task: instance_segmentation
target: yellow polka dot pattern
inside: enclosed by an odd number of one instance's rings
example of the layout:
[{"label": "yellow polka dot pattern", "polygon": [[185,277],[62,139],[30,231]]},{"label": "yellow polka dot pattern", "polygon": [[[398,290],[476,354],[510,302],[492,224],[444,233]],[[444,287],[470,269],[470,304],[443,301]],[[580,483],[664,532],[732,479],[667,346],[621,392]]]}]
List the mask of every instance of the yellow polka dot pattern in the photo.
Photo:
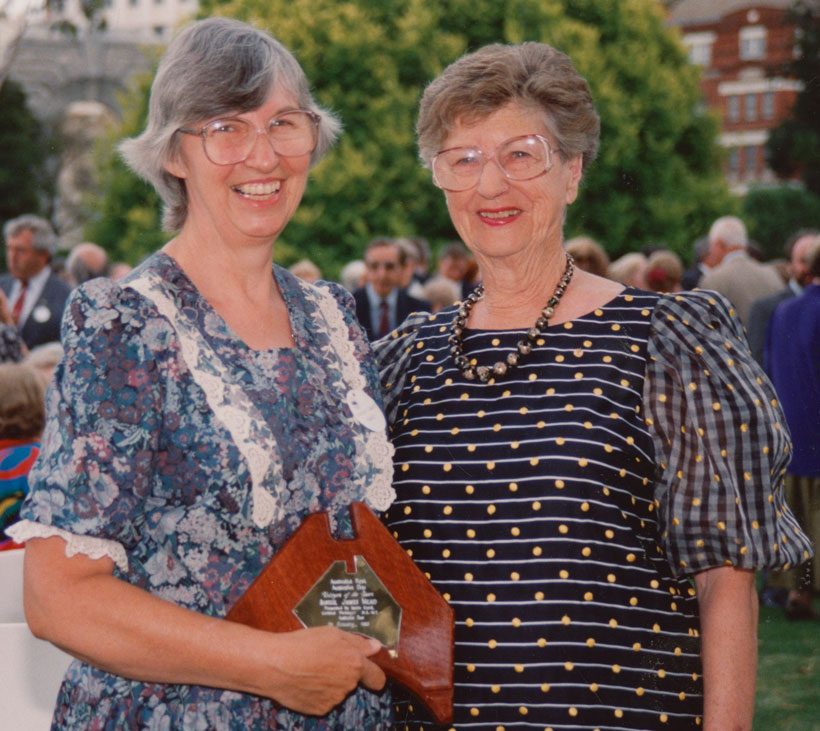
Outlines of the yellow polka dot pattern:
[{"label": "yellow polka dot pattern", "polygon": [[[675,393],[648,384],[647,372],[669,370],[654,332],[694,328],[715,321],[714,313],[677,313],[687,306],[703,306],[697,295],[686,294],[669,320],[670,299],[633,290],[570,324],[547,328],[544,344],[500,382],[482,385],[465,381],[452,365],[446,336],[432,324],[406,336],[398,367],[386,366],[384,380],[401,384],[393,410],[408,421],[393,421],[398,499],[387,515],[387,523],[457,612],[455,725],[482,722],[482,728],[516,728],[524,719],[535,728],[652,728],[684,721],[693,727],[703,710],[696,599],[683,572],[677,578],[668,559],[693,510],[712,506],[702,490],[696,506],[685,488],[693,465],[709,466],[708,490],[734,489],[721,456],[709,441],[711,420],[731,417],[730,401],[740,390],[717,389],[702,370],[721,371],[699,361],[679,377]],[[465,351],[480,364],[492,362],[513,347],[521,332],[466,332]],[[702,398],[705,421],[676,423],[663,414],[683,398]],[[698,443],[690,461],[672,461],[673,451],[686,441]],[[666,493],[655,494],[656,463],[670,480]],[[715,521],[715,535],[733,535],[733,516],[721,515],[722,532]],[[768,507],[754,513],[761,534],[771,523]],[[746,433],[760,437],[760,422],[747,414],[741,422],[751,425]],[[710,348],[698,339],[699,355],[689,343],[692,360],[703,359]],[[715,346],[725,371],[725,333],[717,330],[723,341]],[[744,360],[737,346],[731,351],[735,370]],[[691,546],[681,560],[709,546]],[[776,441],[769,444],[772,457],[783,448]],[[758,408],[772,408],[765,392]]]}]

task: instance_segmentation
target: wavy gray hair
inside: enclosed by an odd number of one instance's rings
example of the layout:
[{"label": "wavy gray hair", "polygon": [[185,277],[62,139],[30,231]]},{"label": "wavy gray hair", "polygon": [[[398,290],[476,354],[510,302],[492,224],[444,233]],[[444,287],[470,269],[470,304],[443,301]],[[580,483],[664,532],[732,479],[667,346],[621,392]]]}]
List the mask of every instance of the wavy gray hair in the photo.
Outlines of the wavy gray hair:
[{"label": "wavy gray hair", "polygon": [[172,40],[162,57],[151,88],[148,117],[145,129],[139,136],[123,141],[119,146],[120,153],[134,172],[153,185],[163,200],[163,228],[168,231],[179,230],[186,219],[188,208],[187,192],[184,181],[169,173],[164,166],[179,153],[179,137],[176,133],[180,127],[223,114],[237,114],[255,110],[263,104],[275,87],[287,89],[296,99],[300,107],[318,114],[320,119],[317,145],[311,156],[312,166],[319,162],[332,145],[341,130],[341,124],[333,114],[318,105],[311,94],[306,76],[293,55],[278,41],[268,34],[244,22],[226,18],[210,18],[189,23]]},{"label": "wavy gray hair", "polygon": [[41,217],[29,214],[25,214],[6,222],[3,229],[4,238],[7,242],[10,237],[18,235],[21,231],[29,230],[32,234],[32,246],[36,251],[45,252],[52,256],[57,252],[59,240],[49,222]]}]

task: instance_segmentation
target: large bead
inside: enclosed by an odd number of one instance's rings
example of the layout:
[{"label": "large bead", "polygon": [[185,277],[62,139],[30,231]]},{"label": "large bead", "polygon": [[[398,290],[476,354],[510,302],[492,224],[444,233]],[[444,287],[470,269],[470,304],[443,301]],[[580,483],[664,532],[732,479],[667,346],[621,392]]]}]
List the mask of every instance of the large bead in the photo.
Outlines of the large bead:
[{"label": "large bead", "polygon": [[507,370],[507,364],[503,362],[496,362],[493,366],[492,370],[494,374],[500,376],[505,374]]},{"label": "large bead", "polygon": [[542,311],[542,315],[546,318],[549,319],[553,317],[554,315],[554,308],[550,306],[548,306]]},{"label": "large bead", "polygon": [[506,358],[508,364],[513,367],[517,365],[519,361],[519,357],[518,353],[510,352]]},{"label": "large bead", "polygon": [[479,379],[482,383],[486,383],[489,379],[491,374],[490,369],[485,366],[481,366],[476,369],[477,375]]},{"label": "large bead", "polygon": [[517,345],[518,352],[522,355],[528,355],[532,350],[532,345],[528,342],[521,340]]}]

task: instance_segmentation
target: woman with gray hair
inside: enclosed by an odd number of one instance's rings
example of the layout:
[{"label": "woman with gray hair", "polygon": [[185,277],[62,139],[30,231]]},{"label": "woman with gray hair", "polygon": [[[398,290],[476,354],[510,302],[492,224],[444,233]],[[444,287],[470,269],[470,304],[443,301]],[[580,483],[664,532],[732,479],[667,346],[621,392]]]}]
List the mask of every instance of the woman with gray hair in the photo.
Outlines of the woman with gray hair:
[{"label": "woman with gray hair", "polygon": [[267,632],[225,620],[226,614],[308,514],[326,510],[335,531],[350,533],[349,503],[362,500],[381,510],[392,501],[390,450],[381,408],[377,372],[365,336],[356,322],[352,298],[335,284],[310,285],[271,263],[274,243],[300,203],[310,167],[321,159],[338,133],[339,123],[312,99],[305,76],[293,56],[271,36],[239,21],[215,18],[189,23],[168,46],[154,81],[146,130],[121,148],[131,167],[157,187],[165,204],[164,223],[176,236],[122,280],[95,279],[76,289],[62,328],[65,354],[49,391],[43,450],[30,475],[31,492],[12,535],[26,544],[26,609],[31,631],[75,655],[57,699],[53,728],[295,729],[384,728],[392,715],[381,669],[371,659],[381,644],[330,626],[283,633]]},{"label": "woman with gray hair", "polygon": [[[753,710],[757,618],[754,567],[800,563],[812,549],[783,502],[781,481],[790,446],[773,388],[749,355],[741,326],[722,297],[704,292],[665,296],[622,285],[577,268],[562,247],[565,209],[576,200],[583,172],[597,154],[599,123],[587,84],[565,55],[545,44],[491,45],[459,59],[425,89],[417,126],[421,156],[443,194],[455,228],[480,265],[484,283],[466,301],[430,315],[412,317],[377,345],[394,445],[396,499],[385,522],[456,611],[454,725],[459,728],[749,729]],[[418,704],[401,704],[397,719],[402,724],[422,719]]]}]

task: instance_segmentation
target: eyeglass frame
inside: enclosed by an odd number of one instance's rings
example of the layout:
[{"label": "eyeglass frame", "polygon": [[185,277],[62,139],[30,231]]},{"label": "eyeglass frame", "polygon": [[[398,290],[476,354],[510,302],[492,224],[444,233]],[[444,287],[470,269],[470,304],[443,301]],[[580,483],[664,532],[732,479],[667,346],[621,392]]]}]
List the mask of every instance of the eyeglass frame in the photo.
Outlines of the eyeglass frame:
[{"label": "eyeglass frame", "polygon": [[[310,110],[298,108],[300,109],[291,109],[272,116],[268,121],[265,129],[256,128],[257,139],[260,135],[265,135],[273,150],[279,157],[298,157],[305,154],[311,154],[316,148],[319,136],[318,131],[321,120],[320,115]],[[270,122],[279,117],[298,112],[306,114],[311,121],[314,132],[313,146],[305,152],[298,155],[287,155],[277,151],[270,137],[269,128]],[[225,116],[217,118],[205,124],[198,130],[185,127],[179,127],[174,131],[201,137],[205,155],[212,164],[223,166],[239,164],[247,160],[253,149],[253,144],[249,149],[247,155],[243,158],[234,162],[224,163],[215,162],[208,153],[207,149],[206,130],[216,123],[234,121],[239,121],[253,129],[253,125],[238,117]]]},{"label": "eyeglass frame", "polygon": [[[430,165],[434,185],[440,189],[449,192],[462,192],[470,190],[478,185],[487,163],[494,160],[499,169],[507,179],[521,182],[534,179],[549,172],[554,165],[554,153],[560,154],[560,150],[555,150],[547,138],[537,132],[508,138],[497,145],[492,155],[487,157],[483,150],[477,147],[467,146],[457,146],[440,150],[431,158]],[[496,153],[499,148],[512,141],[527,138],[537,138],[546,148],[548,164],[543,171],[526,178],[514,178],[502,167],[495,158]],[[484,160],[476,182],[467,188],[458,189],[444,188],[438,180],[435,169],[436,161],[440,155],[457,149],[474,150],[480,153]]]}]

